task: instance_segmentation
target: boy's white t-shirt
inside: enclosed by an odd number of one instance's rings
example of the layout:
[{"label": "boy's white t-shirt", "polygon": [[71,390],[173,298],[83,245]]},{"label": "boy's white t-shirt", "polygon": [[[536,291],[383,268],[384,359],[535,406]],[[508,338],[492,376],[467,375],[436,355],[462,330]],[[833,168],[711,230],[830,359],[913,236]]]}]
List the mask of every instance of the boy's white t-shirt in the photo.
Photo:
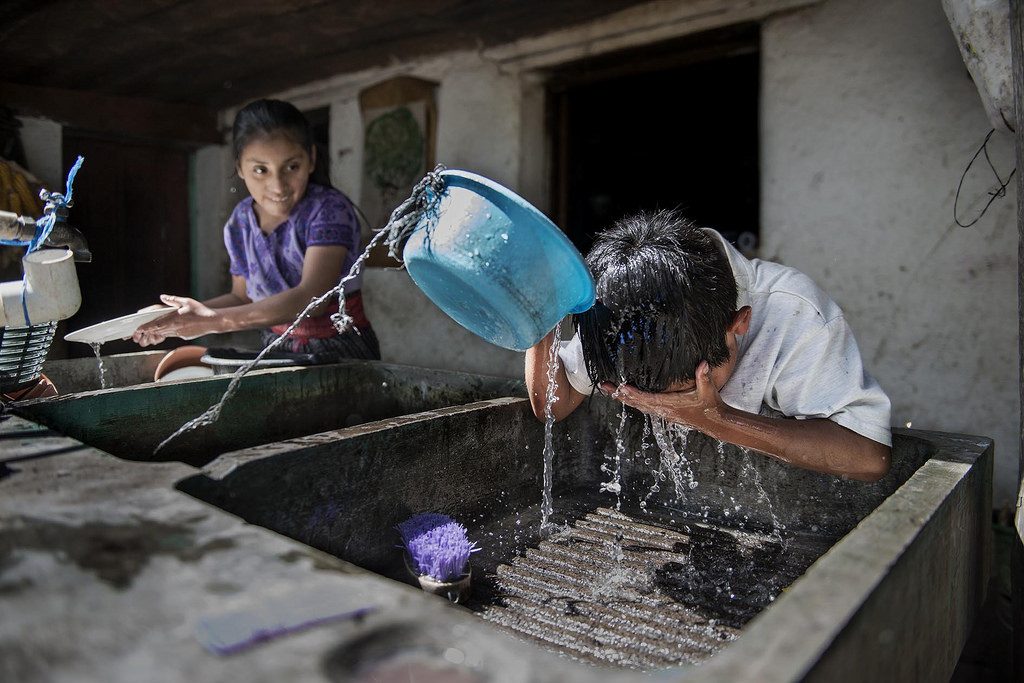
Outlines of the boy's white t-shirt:
[{"label": "boy's white t-shirt", "polygon": [[[890,401],[877,382],[865,371],[857,344],[840,308],[805,275],[792,268],[758,259],[748,260],[715,231],[708,230],[718,241],[727,257],[736,280],[738,294],[737,309],[748,304],[752,310],[748,333],[737,336],[738,350],[735,371],[720,392],[723,401],[734,408],[757,414],[778,414],[799,419],[827,418],[874,441],[891,446]],[[562,342],[559,354],[571,385],[578,392],[589,396],[593,386],[584,362],[581,343],[577,334],[570,342]]]}]

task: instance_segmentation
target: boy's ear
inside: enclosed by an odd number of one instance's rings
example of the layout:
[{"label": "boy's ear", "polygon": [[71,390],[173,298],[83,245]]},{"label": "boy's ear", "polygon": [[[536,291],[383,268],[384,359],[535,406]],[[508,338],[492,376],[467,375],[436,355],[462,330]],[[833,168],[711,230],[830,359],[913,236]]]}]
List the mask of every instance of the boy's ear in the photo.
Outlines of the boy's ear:
[{"label": "boy's ear", "polygon": [[735,315],[734,319],[727,331],[736,334],[746,334],[749,329],[752,310],[750,306],[743,306]]},{"label": "boy's ear", "polygon": [[310,155],[311,165],[310,176],[314,173],[316,167],[317,151],[317,145],[313,144],[310,150]]}]

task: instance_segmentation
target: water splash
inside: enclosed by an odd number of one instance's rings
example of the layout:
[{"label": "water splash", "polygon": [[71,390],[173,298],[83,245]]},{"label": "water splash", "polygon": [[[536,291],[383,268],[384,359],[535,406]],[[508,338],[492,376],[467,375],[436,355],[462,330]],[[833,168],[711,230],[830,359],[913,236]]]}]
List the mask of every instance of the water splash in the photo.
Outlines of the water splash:
[{"label": "water splash", "polygon": [[[645,414],[644,418],[641,436],[640,450],[643,462],[647,466],[651,466],[651,458],[647,453],[648,449],[652,447],[651,441],[653,437],[651,426],[651,417]],[[660,474],[660,467],[652,467],[651,471],[653,482],[649,489],[647,494],[641,502],[640,507],[647,512],[648,501],[660,491],[659,481],[663,480],[664,475]]]},{"label": "water splash", "polygon": [[101,343],[91,342],[90,345],[97,360],[97,363],[101,389],[106,389],[107,387],[105,366],[101,354]]},{"label": "water splash", "polygon": [[742,480],[752,482],[758,494],[758,501],[765,504],[772,522],[772,530],[771,537],[785,546],[788,540],[784,538],[783,533],[786,527],[779,519],[774,509],[773,503],[762,482],[760,471],[754,463],[752,452],[746,448],[741,448],[743,455]]},{"label": "water splash", "polygon": [[552,496],[554,451],[553,444],[553,430],[554,418],[553,407],[557,399],[557,374],[559,366],[558,356],[559,344],[561,337],[561,320],[556,325],[553,333],[554,339],[548,356],[547,375],[547,385],[545,399],[545,424],[543,458],[543,483],[541,517],[541,531],[547,530],[550,524],[550,517],[553,512],[553,500]]},{"label": "water splash", "polygon": [[613,562],[613,566],[595,579],[590,588],[590,599],[605,598],[615,598],[626,588],[637,582],[636,572],[631,570],[625,563],[625,553],[622,545],[623,537],[619,533],[613,541],[609,540],[603,543],[604,550],[610,557]]},{"label": "water splash", "polygon": [[616,499],[615,510],[621,510],[621,461],[626,449],[624,436],[627,422],[627,406],[622,403],[618,428],[616,433],[615,448],[613,459],[614,467],[610,469],[606,463],[602,463],[601,470],[611,476],[611,481],[601,483],[599,489],[603,492],[615,493]]},{"label": "water splash", "polygon": [[670,423],[663,418],[652,416],[650,420],[652,433],[660,452],[658,462],[657,479],[661,481],[671,479],[677,501],[682,501],[690,490],[695,489],[698,483],[687,456],[688,440],[690,429],[683,425]]}]

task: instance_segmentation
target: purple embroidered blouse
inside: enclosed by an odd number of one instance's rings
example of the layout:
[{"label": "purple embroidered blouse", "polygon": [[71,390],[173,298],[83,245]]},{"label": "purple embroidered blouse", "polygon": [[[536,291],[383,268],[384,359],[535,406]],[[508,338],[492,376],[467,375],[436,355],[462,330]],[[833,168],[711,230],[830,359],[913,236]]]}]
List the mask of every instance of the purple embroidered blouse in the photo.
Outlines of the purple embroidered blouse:
[{"label": "purple embroidered blouse", "polygon": [[[310,183],[305,194],[292,210],[287,220],[267,235],[260,229],[251,196],[237,204],[224,229],[224,239],[230,261],[230,274],[246,277],[246,292],[251,301],[258,301],[296,286],[300,283],[305,252],[308,246],[335,245],[347,247],[342,273],[348,274],[359,255],[360,229],[352,204],[341,192],[332,188]],[[361,289],[362,273],[346,284],[345,293],[350,294]]]}]

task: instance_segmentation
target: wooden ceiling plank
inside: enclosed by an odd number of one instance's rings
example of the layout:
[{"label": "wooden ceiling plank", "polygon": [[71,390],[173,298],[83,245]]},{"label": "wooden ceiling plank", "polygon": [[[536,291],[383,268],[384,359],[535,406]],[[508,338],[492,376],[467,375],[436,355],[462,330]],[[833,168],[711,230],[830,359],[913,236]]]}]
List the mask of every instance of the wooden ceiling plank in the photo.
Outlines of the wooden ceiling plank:
[{"label": "wooden ceiling plank", "polygon": [[242,4],[223,0],[155,0],[140,3],[129,0],[63,0],[59,2],[39,2],[35,11],[20,4],[22,28],[12,41],[0,41],[0,63],[4,64],[3,80],[31,85],[100,92],[120,96],[229,106],[261,94],[283,90],[331,76],[401,60],[409,60],[453,50],[493,45],[538,33],[544,33],[637,4],[642,0],[365,0],[250,0]]},{"label": "wooden ceiling plank", "polygon": [[[305,73],[309,82],[341,73],[367,68],[397,59],[409,59],[445,51],[498,43],[512,35],[556,28],[548,22],[548,15],[538,15],[535,5],[533,12],[516,0],[491,1],[487,3],[488,22],[486,31],[472,31],[480,25],[480,18],[470,13],[481,9],[473,2],[453,2],[449,12],[442,21],[439,17],[427,17],[420,21],[410,22],[393,19],[390,24],[375,26],[373,31],[362,31],[360,38],[363,44],[347,44],[342,48],[303,59],[282,60],[279,66],[269,66],[252,71],[244,77],[234,77],[231,91],[220,91],[211,104],[222,106],[239,104],[253,97],[293,87],[303,82],[295,80],[295,72]],[[564,10],[559,13],[560,21],[567,25],[584,20],[592,13],[599,14],[637,3],[629,0],[595,3],[584,0],[554,3]],[[394,35],[400,27],[413,32],[398,38]],[[452,30],[453,27],[466,26],[468,31]],[[441,23],[434,26],[432,19]]]},{"label": "wooden ceiling plank", "polygon": [[96,93],[7,83],[0,83],[0,102],[12,108],[16,113],[44,117],[75,128],[122,137],[147,139],[191,145],[223,144],[223,136],[218,129],[216,112],[204,106],[168,103],[152,100],[104,95]]},{"label": "wooden ceiling plank", "polygon": [[[95,34],[78,38],[89,42],[76,48],[65,46],[68,50],[78,50],[81,57],[54,85],[76,89],[99,89],[112,94],[168,97],[158,86],[161,74],[168,74],[184,88],[186,94],[191,92],[189,75],[195,74],[200,80],[212,64],[245,62],[265,52],[268,60],[279,61],[288,55],[280,52],[290,43],[308,49],[308,42],[300,39],[305,25],[319,25],[314,17],[307,21],[288,13],[276,17],[288,3],[268,0],[262,4],[276,11],[253,11],[251,6],[205,0],[191,0],[147,16],[145,20],[121,26],[107,24],[105,39],[95,41]],[[292,7],[307,11],[322,11],[338,5],[328,0],[307,1],[291,2]],[[11,71],[7,78],[24,82],[23,74]]]}]

